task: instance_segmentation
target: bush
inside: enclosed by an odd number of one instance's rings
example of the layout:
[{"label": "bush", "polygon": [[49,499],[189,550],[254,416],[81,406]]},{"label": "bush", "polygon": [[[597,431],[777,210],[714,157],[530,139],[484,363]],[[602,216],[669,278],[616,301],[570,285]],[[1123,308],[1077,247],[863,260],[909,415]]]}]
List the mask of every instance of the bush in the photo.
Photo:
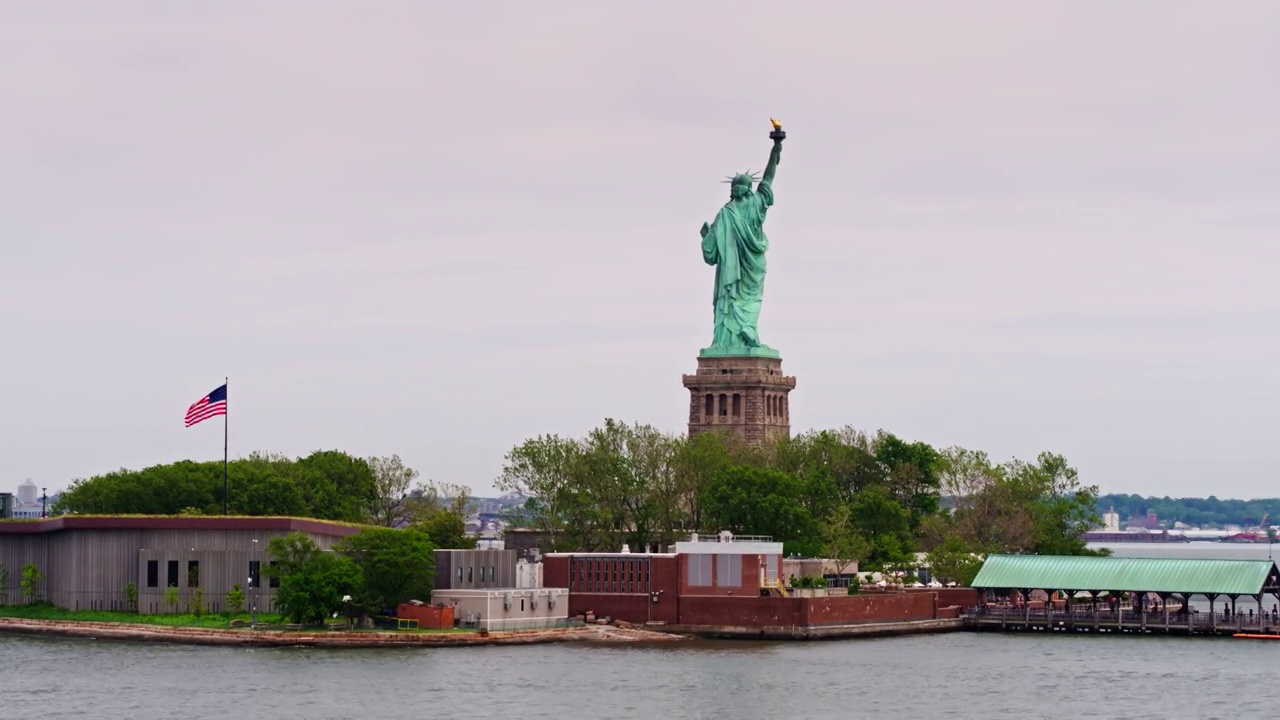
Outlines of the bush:
[{"label": "bush", "polygon": [[35,564],[27,564],[22,571],[22,577],[20,583],[20,590],[29,603],[39,602],[41,599],[41,586],[46,577]]},{"label": "bush", "polygon": [[205,609],[203,599],[203,590],[200,588],[194,588],[190,594],[188,601],[189,613],[198,619],[204,615]]},{"label": "bush", "polygon": [[225,599],[225,614],[232,615],[238,614],[243,611],[244,606],[245,596],[239,584],[235,583],[232,587],[226,594]]},{"label": "bush", "polygon": [[163,591],[163,600],[172,610],[176,612],[179,599],[179,591],[176,585],[170,585]]},{"label": "bush", "polygon": [[7,569],[2,562],[0,565],[0,605],[7,604],[8,598],[9,574]]},{"label": "bush", "polygon": [[138,612],[138,593],[136,585],[132,582],[127,582],[124,587],[124,591],[126,598],[127,609],[132,612]]}]

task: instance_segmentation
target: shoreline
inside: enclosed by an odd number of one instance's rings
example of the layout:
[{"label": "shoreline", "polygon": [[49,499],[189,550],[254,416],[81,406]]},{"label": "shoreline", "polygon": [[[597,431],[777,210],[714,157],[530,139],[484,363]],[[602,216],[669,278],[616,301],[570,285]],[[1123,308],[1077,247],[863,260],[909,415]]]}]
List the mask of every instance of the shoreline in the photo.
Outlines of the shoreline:
[{"label": "shoreline", "polygon": [[664,633],[599,625],[551,629],[480,633],[428,633],[361,631],[295,631],[200,628],[88,621],[0,618],[0,634],[50,635],[64,637],[219,646],[364,648],[383,647],[470,647],[494,645],[523,645],[570,642],[619,643],[655,642],[676,642],[684,637]]}]

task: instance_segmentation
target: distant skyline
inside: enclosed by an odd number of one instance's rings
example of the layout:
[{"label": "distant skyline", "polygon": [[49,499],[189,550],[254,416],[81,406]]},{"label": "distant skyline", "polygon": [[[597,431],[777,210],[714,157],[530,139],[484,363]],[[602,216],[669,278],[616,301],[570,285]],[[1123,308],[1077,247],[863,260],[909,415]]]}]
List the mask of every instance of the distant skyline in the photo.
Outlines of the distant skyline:
[{"label": "distant skyline", "polygon": [[26,480],[59,490],[74,478],[184,459],[221,459],[221,420],[183,428],[185,409],[229,376],[230,454],[339,449],[359,456],[397,454],[427,477],[490,495],[508,449],[538,433],[580,436],[609,417],[682,433],[689,400],[680,380],[710,340],[712,269],[701,262],[698,229],[726,199],[725,175],[765,164],[771,115],[789,132],[767,229],[772,244],[760,332],[799,382],[791,397],[792,432],[845,426],[987,451],[995,461],[1057,451],[1104,492],[1244,498],[1279,496],[1269,455],[1280,401],[1280,204],[1279,4],[1248,2],[928,2],[903,6],[861,2],[601,3],[231,2],[19,2],[0,4],[0,222],[7,242],[0,269],[1,385],[5,399],[0,487]]}]

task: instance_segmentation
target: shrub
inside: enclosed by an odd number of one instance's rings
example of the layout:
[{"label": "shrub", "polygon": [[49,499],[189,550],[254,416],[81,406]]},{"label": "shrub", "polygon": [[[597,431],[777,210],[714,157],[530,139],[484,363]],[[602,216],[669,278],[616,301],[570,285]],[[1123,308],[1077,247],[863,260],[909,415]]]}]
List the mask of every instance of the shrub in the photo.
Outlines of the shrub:
[{"label": "shrub", "polygon": [[176,585],[169,585],[164,591],[163,596],[163,600],[172,610],[176,611],[179,598],[179,591]]},{"label": "shrub", "polygon": [[235,583],[232,587],[226,594],[225,599],[225,610],[227,614],[232,615],[238,614],[243,611],[244,606],[245,596],[239,584]]},{"label": "shrub", "polygon": [[203,591],[200,587],[192,590],[188,599],[189,613],[198,619],[203,616],[205,609],[203,599]]},{"label": "shrub", "polygon": [[138,593],[136,585],[132,582],[127,582],[124,587],[124,591],[126,598],[127,609],[132,612],[138,612]]},{"label": "shrub", "polygon": [[41,600],[41,585],[45,579],[45,575],[39,569],[35,564],[27,564],[22,571],[22,577],[20,583],[20,590],[29,603],[34,603]]},{"label": "shrub", "polygon": [[9,575],[7,568],[0,562],[0,605],[7,604],[8,597]]}]

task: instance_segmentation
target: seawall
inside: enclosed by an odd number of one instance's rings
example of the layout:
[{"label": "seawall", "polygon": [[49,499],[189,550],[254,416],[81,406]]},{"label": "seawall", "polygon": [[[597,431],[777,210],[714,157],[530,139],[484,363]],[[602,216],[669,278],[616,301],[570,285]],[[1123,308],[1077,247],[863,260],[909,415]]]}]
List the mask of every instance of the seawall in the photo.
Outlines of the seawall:
[{"label": "seawall", "polygon": [[679,637],[663,633],[603,626],[595,626],[487,633],[472,632],[458,633],[397,632],[358,631],[353,632],[331,631],[305,632],[240,629],[214,629],[81,621],[0,618],[0,633],[9,633],[203,645],[263,647],[334,647],[357,648],[386,647],[445,647],[534,644],[561,642],[613,642],[618,643],[679,641]]},{"label": "seawall", "polygon": [[950,632],[963,629],[962,620],[958,619],[937,619],[876,623],[864,623],[841,625],[778,626],[682,625],[666,626],[662,629],[666,632],[710,638],[758,639],[773,640],[810,640],[879,637],[914,634]]}]

